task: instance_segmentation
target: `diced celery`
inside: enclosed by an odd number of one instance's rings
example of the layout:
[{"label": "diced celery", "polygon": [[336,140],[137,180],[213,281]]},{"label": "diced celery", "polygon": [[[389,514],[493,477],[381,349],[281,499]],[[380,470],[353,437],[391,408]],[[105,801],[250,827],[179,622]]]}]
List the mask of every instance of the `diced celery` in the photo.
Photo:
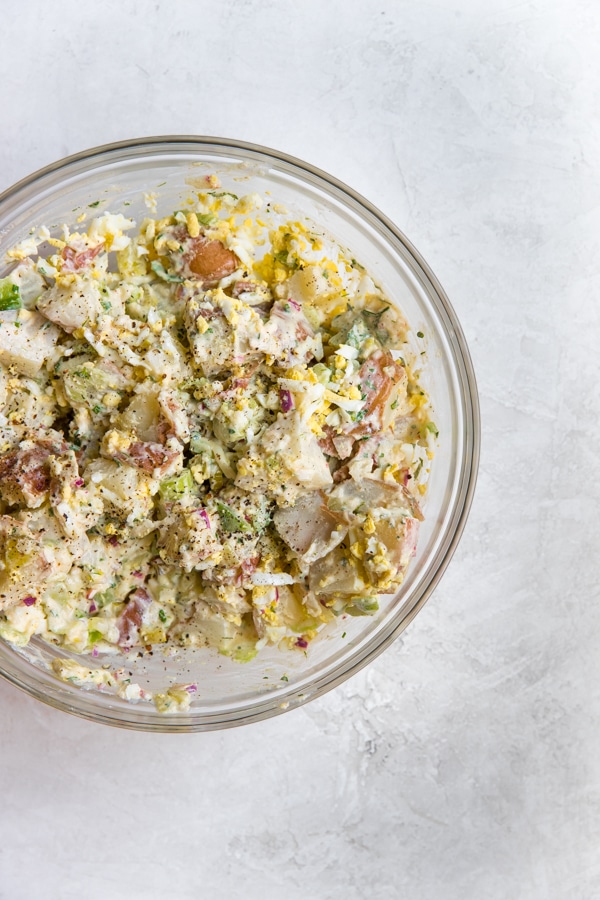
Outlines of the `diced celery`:
[{"label": "diced celery", "polygon": [[241,663],[249,662],[257,655],[257,651],[255,641],[250,642],[243,640],[240,643],[239,639],[231,646],[224,645],[219,648],[220,655],[228,656],[235,661]]},{"label": "diced celery", "polygon": [[347,607],[346,612],[352,616],[363,616],[372,615],[379,610],[379,605],[377,599],[372,597],[367,597],[363,598],[355,598],[350,606]]},{"label": "diced celery", "polygon": [[436,439],[439,435],[439,432],[435,423],[430,421],[425,424],[422,428],[422,437],[426,438],[428,433],[432,433]]},{"label": "diced celery", "polygon": [[196,212],[196,215],[200,224],[209,227],[216,224],[218,221],[218,217],[211,213],[205,213],[205,214]]},{"label": "diced celery", "polygon": [[187,494],[195,493],[196,485],[192,474],[189,469],[185,468],[179,475],[170,477],[162,481],[160,485],[159,490],[162,499],[168,502],[173,502],[178,500]]},{"label": "diced celery", "polygon": [[26,646],[29,642],[29,635],[19,631],[12,626],[6,621],[0,619],[0,637],[9,642],[17,646]]},{"label": "diced celery", "polygon": [[20,309],[22,305],[19,287],[8,278],[0,279],[0,311]]},{"label": "diced celery", "polygon": [[101,609],[115,601],[115,594],[114,589],[110,588],[105,591],[101,593],[94,595],[93,601],[97,608]]},{"label": "diced celery", "polygon": [[252,525],[248,522],[227,504],[217,500],[216,504],[222,528],[227,532],[231,533],[252,531]]},{"label": "diced celery", "polygon": [[319,620],[308,616],[292,624],[292,630],[298,634],[304,634],[318,629],[322,622]]},{"label": "diced celery", "polygon": [[190,444],[190,451],[196,454],[206,451],[212,452],[209,441],[197,432],[193,432],[191,435]]},{"label": "diced celery", "polygon": [[326,386],[330,382],[331,378],[331,371],[325,364],[321,363],[316,363],[311,369],[311,370],[319,382],[320,383]]}]

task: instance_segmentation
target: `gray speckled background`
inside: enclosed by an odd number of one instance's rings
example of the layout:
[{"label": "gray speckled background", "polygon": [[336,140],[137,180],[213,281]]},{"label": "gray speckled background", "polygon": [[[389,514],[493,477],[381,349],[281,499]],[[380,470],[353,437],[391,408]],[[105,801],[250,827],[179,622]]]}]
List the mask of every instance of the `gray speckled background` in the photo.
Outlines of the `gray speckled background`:
[{"label": "gray speckled background", "polygon": [[483,442],[479,488],[464,539],[441,585],[401,640],[366,670],[326,697],[273,721],[220,734],[177,736],[136,735],[95,726],[46,708],[0,682],[0,900],[131,900],[219,898],[251,900],[389,900],[593,900],[600,897],[600,614],[597,553],[600,537],[599,253],[600,205],[600,7],[595,0],[469,0],[350,2],[104,0],[103,4],[3,0],[0,69],[3,91],[0,187],[67,153],[114,139],[168,132],[222,134],[278,147],[332,172],[371,199],[408,234],[446,287],[470,342],[482,394]]}]

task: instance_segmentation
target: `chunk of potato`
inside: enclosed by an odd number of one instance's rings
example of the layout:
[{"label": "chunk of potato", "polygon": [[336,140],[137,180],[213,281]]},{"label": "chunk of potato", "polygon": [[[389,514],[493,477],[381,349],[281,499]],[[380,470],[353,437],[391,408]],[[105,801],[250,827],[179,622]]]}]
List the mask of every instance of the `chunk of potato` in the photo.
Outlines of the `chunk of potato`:
[{"label": "chunk of potato", "polygon": [[30,377],[35,377],[47,359],[53,353],[60,333],[59,329],[37,312],[20,309],[0,312],[0,362],[7,367],[12,366],[21,374]]}]

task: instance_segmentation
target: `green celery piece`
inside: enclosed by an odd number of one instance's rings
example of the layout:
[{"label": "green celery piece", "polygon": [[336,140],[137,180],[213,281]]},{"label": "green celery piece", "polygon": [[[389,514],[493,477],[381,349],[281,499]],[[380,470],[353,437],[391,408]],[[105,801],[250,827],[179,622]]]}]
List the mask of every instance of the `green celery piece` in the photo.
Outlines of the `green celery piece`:
[{"label": "green celery piece", "polygon": [[9,278],[0,279],[0,311],[14,310],[22,308],[19,286],[11,282]]},{"label": "green celery piece", "polygon": [[372,597],[367,597],[354,599],[352,603],[346,610],[347,613],[352,616],[361,616],[372,615],[379,610],[379,605],[377,600]]},{"label": "green celery piece", "polygon": [[196,212],[197,218],[200,224],[209,227],[215,225],[218,221],[218,217],[211,213],[202,213]]},{"label": "green celery piece", "polygon": [[223,529],[229,533],[244,532],[252,531],[252,525],[246,521],[243,517],[239,516],[229,505],[217,500],[216,503],[218,512]]},{"label": "green celery piece", "polygon": [[325,364],[321,363],[317,363],[310,369],[316,377],[319,382],[320,383],[326,386],[331,380],[332,372]]},{"label": "green celery piece", "polygon": [[426,437],[427,432],[432,433],[436,438],[439,436],[439,432],[435,423],[430,421],[426,423],[423,427],[423,437]]},{"label": "green celery piece", "polygon": [[250,644],[242,644],[233,649],[229,655],[230,655],[233,660],[239,663],[245,663],[251,661],[256,656],[258,651],[254,645]]},{"label": "green celery piece", "polygon": [[212,449],[206,439],[201,436],[198,432],[192,432],[190,443],[190,448],[193,453],[198,454],[204,452],[208,452],[212,454]]},{"label": "green celery piece", "polygon": [[162,481],[159,488],[160,495],[164,501],[175,501],[186,494],[194,492],[196,485],[192,474],[190,470],[186,468],[179,475],[170,477]]}]

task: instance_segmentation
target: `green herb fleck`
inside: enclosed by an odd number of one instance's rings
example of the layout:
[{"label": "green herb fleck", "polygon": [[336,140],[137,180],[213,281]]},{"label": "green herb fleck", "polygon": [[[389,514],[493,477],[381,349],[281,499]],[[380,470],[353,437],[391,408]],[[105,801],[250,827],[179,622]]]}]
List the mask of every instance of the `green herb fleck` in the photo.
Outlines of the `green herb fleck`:
[{"label": "green herb fleck", "polygon": [[362,311],[363,319],[364,317],[366,323],[371,326],[378,330],[379,328],[381,317],[389,310],[389,306],[387,306],[382,309],[383,310],[375,311],[364,309]]},{"label": "green herb fleck", "polygon": [[230,197],[236,201],[239,199],[237,195],[231,192],[227,191],[217,192],[212,191],[208,193],[217,198]]},{"label": "green herb fleck", "polygon": [[87,205],[90,208],[95,208],[99,206],[100,202],[100,200],[97,200]]},{"label": "green herb fleck", "polygon": [[158,615],[161,622],[164,623],[167,621],[167,617],[163,609],[160,609]]},{"label": "green herb fleck", "polygon": [[285,673],[281,678],[280,680],[285,682],[289,682],[289,679],[287,675]]},{"label": "green herb fleck", "polygon": [[180,283],[184,280],[182,277],[168,273],[163,266],[158,260],[151,261],[151,268],[158,277],[167,282],[174,283]]},{"label": "green herb fleck", "polygon": [[417,337],[420,338],[424,338],[424,333],[422,331],[418,331],[417,333]]}]

